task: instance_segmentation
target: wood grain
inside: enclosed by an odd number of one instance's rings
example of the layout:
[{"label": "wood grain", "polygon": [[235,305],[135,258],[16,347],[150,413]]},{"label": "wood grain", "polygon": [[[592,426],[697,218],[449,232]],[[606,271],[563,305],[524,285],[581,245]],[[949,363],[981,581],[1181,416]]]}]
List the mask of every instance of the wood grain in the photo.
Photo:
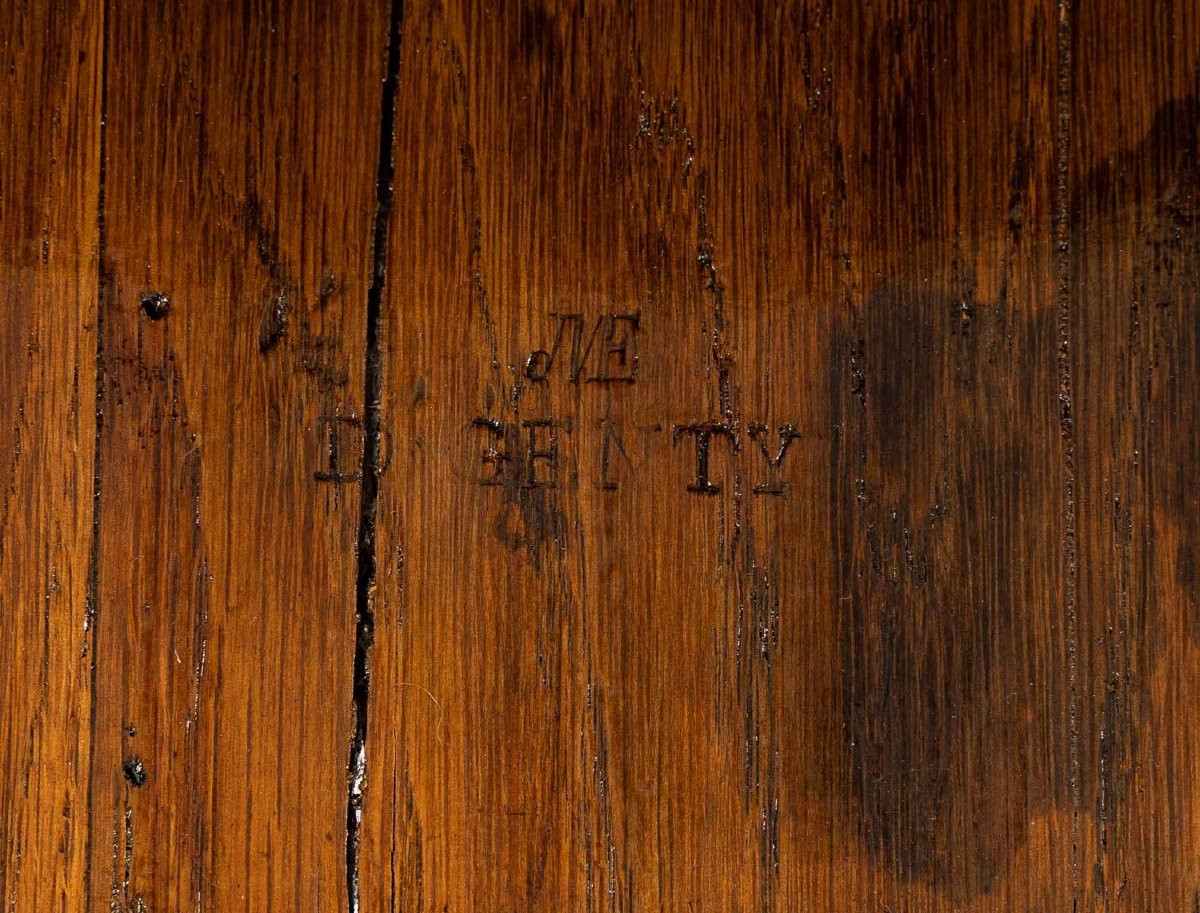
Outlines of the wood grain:
[{"label": "wood grain", "polygon": [[102,43],[100,21],[68,3],[6,4],[0,11],[0,136],[0,325],[0,452],[4,453],[0,505],[0,818],[0,902],[6,910],[46,909],[83,910],[89,846],[90,719],[94,708],[92,678],[96,629],[92,577],[97,381],[99,136]]},{"label": "wood grain", "polygon": [[0,121],[18,142],[0,158],[6,483],[1,521],[0,892],[7,909],[417,911],[1178,911],[1200,906],[1200,811],[1196,387],[1200,380],[1200,4],[1031,1],[1008,3],[512,2],[28,3],[1,19]]}]

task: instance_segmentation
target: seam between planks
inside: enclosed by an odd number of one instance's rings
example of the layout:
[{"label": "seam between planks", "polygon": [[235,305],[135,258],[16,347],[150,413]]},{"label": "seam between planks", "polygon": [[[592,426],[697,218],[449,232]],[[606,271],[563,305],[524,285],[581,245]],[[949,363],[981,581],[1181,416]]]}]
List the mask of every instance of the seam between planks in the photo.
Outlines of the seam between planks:
[{"label": "seam between planks", "polygon": [[396,101],[398,89],[403,0],[391,0],[384,85],[382,91],[375,209],[372,240],[372,276],[367,297],[363,430],[364,437],[360,500],[360,518],[357,547],[356,616],[353,668],[353,728],[349,750],[346,843],[347,900],[350,913],[358,913],[360,828],[367,764],[366,756],[370,697],[370,652],[374,637],[373,595],[376,576],[376,527],[381,440],[382,353],[380,338],[381,307],[386,282],[390,215],[394,196],[394,141]]}]

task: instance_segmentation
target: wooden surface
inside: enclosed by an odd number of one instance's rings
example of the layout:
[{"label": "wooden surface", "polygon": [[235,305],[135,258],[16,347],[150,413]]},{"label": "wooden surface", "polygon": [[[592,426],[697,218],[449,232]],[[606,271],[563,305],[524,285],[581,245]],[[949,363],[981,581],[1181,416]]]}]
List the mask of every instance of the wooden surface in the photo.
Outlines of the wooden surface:
[{"label": "wooden surface", "polygon": [[32,911],[621,911],[1187,911],[1200,906],[1200,405],[1200,4],[1157,3],[481,3],[384,0],[197,3],[27,0],[0,8],[0,482],[0,902],[5,913]]}]

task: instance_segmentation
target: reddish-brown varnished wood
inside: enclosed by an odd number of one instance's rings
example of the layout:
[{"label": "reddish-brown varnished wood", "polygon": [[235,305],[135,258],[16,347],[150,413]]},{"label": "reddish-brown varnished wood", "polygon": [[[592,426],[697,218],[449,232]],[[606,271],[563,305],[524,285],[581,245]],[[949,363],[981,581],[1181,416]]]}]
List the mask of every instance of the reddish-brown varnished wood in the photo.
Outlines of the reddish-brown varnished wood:
[{"label": "reddish-brown varnished wood", "polygon": [[1200,905],[1197,739],[1196,386],[1200,379],[1200,6],[1191,0],[1156,3],[511,2],[29,3],[3,13],[0,121],[15,140],[0,158],[4,309],[0,439],[9,467],[1,516],[0,893],[6,909],[426,911],[1177,911]]},{"label": "reddish-brown varnished wood", "polygon": [[6,910],[44,909],[83,910],[90,838],[89,791],[92,747],[90,721],[94,706],[91,678],[96,644],[95,608],[90,585],[94,539],[94,461],[97,413],[98,270],[100,169],[101,21],[69,3],[17,3],[0,8],[0,277],[0,573],[0,902]]}]

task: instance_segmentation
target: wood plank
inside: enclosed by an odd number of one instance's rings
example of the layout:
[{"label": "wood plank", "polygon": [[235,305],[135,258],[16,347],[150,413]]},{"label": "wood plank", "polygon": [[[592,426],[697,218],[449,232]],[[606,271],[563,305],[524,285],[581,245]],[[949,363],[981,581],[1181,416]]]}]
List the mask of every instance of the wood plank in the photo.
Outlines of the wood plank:
[{"label": "wood plank", "polygon": [[1200,901],[1200,770],[1196,759],[1200,654],[1194,557],[1197,547],[1197,387],[1200,371],[1200,7],[1180,1],[1149,6],[1106,4],[1100,10],[1081,4],[1073,21],[1069,235],[1069,335],[1078,462],[1079,593],[1081,609],[1089,615],[1080,660],[1086,696],[1080,726],[1087,733],[1079,856],[1080,879],[1098,909],[1193,909]]},{"label": "wood plank", "polygon": [[328,4],[299,0],[282,4],[132,3],[113,8],[108,42],[106,179],[105,414],[102,453],[101,607],[95,757],[93,907],[126,910],[347,910],[346,841],[359,489],[348,476],[360,469],[365,328],[388,13],[380,3]]},{"label": "wood plank", "polygon": [[[421,266],[392,272],[383,318],[384,420],[394,457],[380,485],[373,664],[362,879],[373,904],[458,910],[906,909],[910,910],[1186,909],[1194,886],[1188,853],[1193,812],[1186,690],[1193,667],[1146,661],[1156,637],[1186,647],[1135,605],[1153,578],[1136,539],[1158,536],[1137,497],[1113,496],[1163,451],[1156,490],[1177,518],[1195,503],[1183,484],[1194,461],[1178,399],[1191,366],[1190,316],[1171,324],[1181,364],[1163,400],[1134,409],[1128,311],[1090,261],[1138,234],[1099,205],[1091,223],[1078,222],[1090,143],[1114,155],[1089,118],[1120,128],[1173,99],[1145,184],[1124,184],[1147,211],[1167,209],[1182,265],[1155,267],[1177,309],[1191,301],[1190,174],[1195,122],[1184,101],[1195,62],[1192,6],[1145,14],[1136,30],[1107,30],[1108,3],[1083,14],[1062,3],[1012,5],[642,4],[406,4],[395,153],[398,187],[389,261]],[[1095,85],[1118,87],[1135,117],[1105,110]],[[1131,800],[1144,769],[1152,799]]]},{"label": "wood plank", "polygon": [[102,19],[98,3],[9,3],[0,7],[0,265],[0,452],[3,456],[0,504],[0,801],[0,906],[9,911],[34,909],[83,910],[88,857],[88,795],[94,646],[89,581],[93,534],[93,493],[96,419],[99,148]]}]

